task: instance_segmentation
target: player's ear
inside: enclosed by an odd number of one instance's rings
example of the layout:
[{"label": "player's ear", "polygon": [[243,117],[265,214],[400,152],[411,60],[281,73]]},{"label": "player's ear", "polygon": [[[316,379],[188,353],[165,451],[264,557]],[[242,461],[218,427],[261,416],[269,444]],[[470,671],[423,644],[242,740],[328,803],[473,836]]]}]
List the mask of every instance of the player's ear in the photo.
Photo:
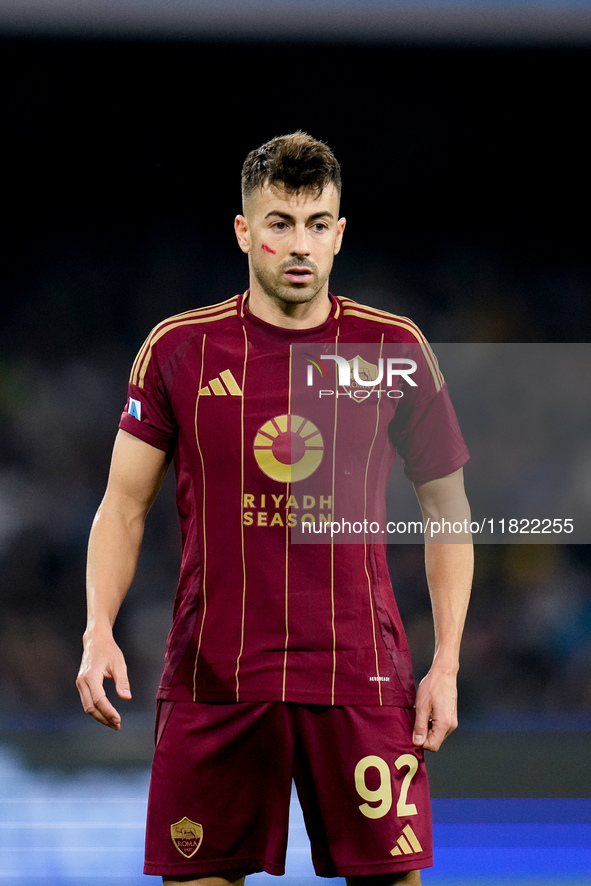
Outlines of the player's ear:
[{"label": "player's ear", "polygon": [[335,241],[334,254],[335,255],[340,251],[342,243],[343,235],[346,224],[346,219],[342,216],[337,223],[337,236]]},{"label": "player's ear", "polygon": [[234,224],[234,228],[240,249],[245,253],[249,252],[251,248],[251,241],[249,225],[245,216],[241,215],[237,215]]}]

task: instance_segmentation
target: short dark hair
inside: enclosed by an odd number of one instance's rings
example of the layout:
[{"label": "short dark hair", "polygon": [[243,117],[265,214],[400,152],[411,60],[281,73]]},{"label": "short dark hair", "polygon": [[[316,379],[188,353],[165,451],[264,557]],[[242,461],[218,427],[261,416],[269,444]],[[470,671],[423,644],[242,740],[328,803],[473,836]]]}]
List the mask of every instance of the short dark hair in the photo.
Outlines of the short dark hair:
[{"label": "short dark hair", "polygon": [[331,149],[323,142],[315,139],[303,131],[299,130],[290,134],[276,137],[249,153],[242,167],[242,195],[244,200],[257,189],[270,185],[282,188],[289,193],[295,193],[306,190],[313,190],[319,195],[326,186],[333,184],[340,197],[341,187],[341,177],[340,166]]}]

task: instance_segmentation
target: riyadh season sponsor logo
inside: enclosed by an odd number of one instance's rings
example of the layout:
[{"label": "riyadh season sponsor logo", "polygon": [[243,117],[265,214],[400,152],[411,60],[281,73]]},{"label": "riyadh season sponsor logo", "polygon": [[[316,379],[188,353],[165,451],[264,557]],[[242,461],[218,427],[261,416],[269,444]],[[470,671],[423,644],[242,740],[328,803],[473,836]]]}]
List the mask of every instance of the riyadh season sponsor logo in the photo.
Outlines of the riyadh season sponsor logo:
[{"label": "riyadh season sponsor logo", "polygon": [[313,494],[299,492],[286,494],[257,493],[244,493],[243,500],[243,525],[259,527],[288,527],[293,528],[300,524],[308,523],[313,524],[329,524],[333,521],[332,508],[332,497],[330,493],[325,495],[318,493]]},{"label": "riyadh season sponsor logo", "polygon": [[[411,376],[417,371],[417,362],[409,358],[379,358],[376,364],[365,360],[359,355],[349,360],[340,355],[326,354],[321,357],[305,353],[303,355],[308,365],[306,383],[308,387],[317,387],[319,381],[328,386],[318,389],[318,398],[347,396],[357,402],[362,402],[374,396],[380,397],[384,395],[392,399],[400,399],[404,392],[395,386],[401,379],[414,388],[418,385]],[[336,364],[338,388],[332,389],[328,387],[330,375],[326,361],[331,361]]]},{"label": "riyadh season sponsor logo", "polygon": [[254,442],[254,455],[259,468],[271,479],[287,483],[299,481],[307,478],[316,470],[322,461],[324,446],[322,435],[317,426],[304,417],[292,414],[283,414],[269,419],[258,429]]}]

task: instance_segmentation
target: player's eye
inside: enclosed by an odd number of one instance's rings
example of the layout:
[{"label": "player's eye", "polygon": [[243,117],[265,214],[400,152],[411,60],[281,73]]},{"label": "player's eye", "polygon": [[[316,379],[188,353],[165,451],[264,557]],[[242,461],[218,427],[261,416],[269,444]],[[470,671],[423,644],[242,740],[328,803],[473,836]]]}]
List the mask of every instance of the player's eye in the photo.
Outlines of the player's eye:
[{"label": "player's eye", "polygon": [[322,232],[326,230],[327,230],[328,226],[324,223],[320,222],[313,224],[312,229],[316,232]]},{"label": "player's eye", "polygon": [[277,222],[272,223],[271,228],[278,231],[282,231],[286,229],[287,227],[286,223],[282,221],[277,221]]}]

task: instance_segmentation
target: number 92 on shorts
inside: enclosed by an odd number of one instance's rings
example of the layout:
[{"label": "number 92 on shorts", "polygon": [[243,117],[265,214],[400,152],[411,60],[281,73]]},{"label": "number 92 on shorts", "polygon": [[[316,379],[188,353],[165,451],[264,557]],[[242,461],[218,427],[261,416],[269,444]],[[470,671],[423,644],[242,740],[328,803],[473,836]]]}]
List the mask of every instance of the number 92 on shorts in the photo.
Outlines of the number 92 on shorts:
[{"label": "number 92 on shorts", "polygon": [[323,877],[368,875],[421,869],[432,865],[432,842],[429,792],[422,750],[411,745],[414,710],[388,706],[326,706],[276,702],[225,704],[159,701],[157,738],[148,808],[145,873],[168,876],[213,874],[227,870],[284,874],[291,786],[294,779],[311,844],[315,873]]}]

